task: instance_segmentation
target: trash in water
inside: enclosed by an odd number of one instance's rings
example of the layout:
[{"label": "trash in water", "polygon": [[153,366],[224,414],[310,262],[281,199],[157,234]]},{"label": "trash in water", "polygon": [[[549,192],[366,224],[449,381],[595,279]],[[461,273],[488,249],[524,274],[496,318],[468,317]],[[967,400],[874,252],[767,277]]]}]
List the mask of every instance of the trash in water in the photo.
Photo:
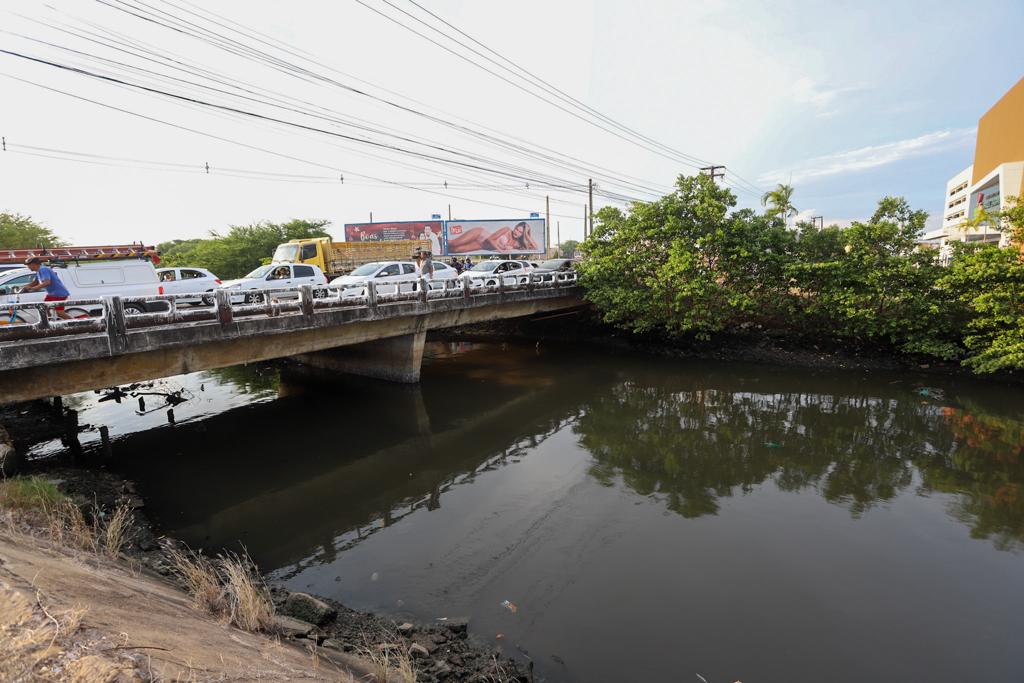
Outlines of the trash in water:
[{"label": "trash in water", "polygon": [[448,620],[448,617],[440,617],[435,619],[437,620],[435,621],[444,622]]},{"label": "trash in water", "polygon": [[503,600],[501,605],[513,613],[516,613],[518,609],[516,605],[508,600]]},{"label": "trash in water", "polygon": [[771,449],[780,448],[781,444],[777,442],[771,441],[767,441],[764,444],[767,448]]},{"label": "trash in water", "polygon": [[378,572],[373,572],[370,577],[371,581],[375,582],[378,581],[380,576]]},{"label": "trash in water", "polygon": [[927,397],[930,396],[930,392],[929,388],[925,387],[921,388],[918,392],[921,396]]},{"label": "trash in water", "polygon": [[498,640],[500,640],[504,638],[505,637],[503,633],[497,633],[495,637]]},{"label": "trash in water", "polygon": [[404,606],[404,600],[398,599],[396,602],[396,606],[400,608]]}]

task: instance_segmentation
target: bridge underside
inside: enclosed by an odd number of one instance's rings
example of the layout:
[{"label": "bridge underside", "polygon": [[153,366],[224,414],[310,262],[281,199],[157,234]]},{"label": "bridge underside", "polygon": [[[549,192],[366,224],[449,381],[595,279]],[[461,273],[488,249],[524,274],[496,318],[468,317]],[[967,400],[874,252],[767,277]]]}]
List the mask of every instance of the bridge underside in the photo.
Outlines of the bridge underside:
[{"label": "bridge underside", "polygon": [[471,306],[452,305],[449,301],[399,303],[368,310],[318,312],[313,316],[289,316],[275,319],[237,320],[227,326],[215,323],[194,326],[189,334],[178,328],[154,328],[129,332],[123,340],[112,341],[105,334],[89,335],[88,339],[56,337],[26,346],[16,345],[3,350],[4,362],[0,364],[0,404],[64,395],[132,382],[283,357],[297,357],[300,361],[322,368],[404,382],[418,382],[423,341],[427,331],[575,308],[583,304],[577,290],[554,290],[541,297],[518,292],[475,298]]}]

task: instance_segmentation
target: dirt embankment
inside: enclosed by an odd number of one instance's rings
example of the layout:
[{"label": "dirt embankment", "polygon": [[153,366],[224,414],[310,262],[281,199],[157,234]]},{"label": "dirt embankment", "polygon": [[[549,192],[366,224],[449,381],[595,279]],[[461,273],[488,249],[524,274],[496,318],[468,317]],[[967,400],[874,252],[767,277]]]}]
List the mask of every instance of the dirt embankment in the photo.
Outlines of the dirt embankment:
[{"label": "dirt embankment", "polygon": [[[232,603],[231,588],[216,571],[220,560],[192,554],[212,569],[213,597],[223,609],[214,610],[189,587],[174,558],[185,549],[175,540],[156,537],[143,514],[144,503],[130,482],[96,470],[58,469],[35,476],[42,500],[23,505],[36,494],[21,492],[21,507],[0,480],[0,655],[0,681],[256,681],[315,680],[390,683],[438,683],[442,681],[496,683],[530,680],[516,664],[476,641],[469,634],[468,621],[456,619],[432,625],[400,624],[376,615],[351,610],[338,603],[276,587],[264,587],[257,573],[252,574],[271,617],[260,633],[236,628],[239,605]],[[119,509],[126,521],[121,532],[115,527]]]},{"label": "dirt embankment", "polygon": [[122,562],[96,557],[85,557],[37,538],[9,531],[0,532],[0,640],[4,654],[0,661],[0,679],[12,681],[52,680],[57,681],[283,681],[300,679],[334,681],[353,681],[370,672],[369,668],[347,655],[315,657],[312,652],[277,637],[240,631],[193,609],[189,596],[167,582]]}]

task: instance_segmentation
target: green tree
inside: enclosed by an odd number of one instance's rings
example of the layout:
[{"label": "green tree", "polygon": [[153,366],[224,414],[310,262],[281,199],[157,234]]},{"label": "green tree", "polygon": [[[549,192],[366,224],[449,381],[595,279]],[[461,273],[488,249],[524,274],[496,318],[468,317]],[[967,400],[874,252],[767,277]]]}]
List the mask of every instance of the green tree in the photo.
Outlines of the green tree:
[{"label": "green tree", "polygon": [[[820,333],[877,344],[894,346],[908,352],[955,358],[960,354],[956,324],[956,301],[935,287],[943,270],[930,251],[917,249],[917,241],[923,230],[928,213],[912,209],[904,198],[884,197],[869,221],[853,223],[850,227],[827,238],[831,243],[803,253],[791,266],[789,272],[799,296],[799,305],[804,321]],[[842,252],[837,252],[835,241],[839,235],[845,243]]]},{"label": "green tree", "polygon": [[581,243],[576,240],[564,240],[560,246],[560,256],[563,258],[572,258]]},{"label": "green tree", "polygon": [[330,221],[294,219],[285,223],[263,222],[240,226],[230,226],[225,235],[212,230],[209,238],[167,242],[160,245],[163,264],[169,266],[197,266],[209,269],[220,277],[226,279],[241,277],[268,259],[279,244],[295,239],[329,236],[324,228]]},{"label": "green tree", "polygon": [[784,223],[788,224],[788,218],[797,213],[797,209],[793,205],[791,201],[794,189],[791,185],[783,184],[779,183],[776,188],[767,192],[762,196],[761,201],[763,206],[768,207],[765,214],[770,218],[781,218]]},{"label": "green tree", "polygon": [[1011,197],[1012,207],[996,218],[1006,221],[1011,235],[1010,245],[1006,247],[989,244],[954,243],[951,264],[938,285],[947,296],[957,299],[968,312],[964,322],[964,342],[970,354],[964,363],[981,373],[1024,368],[1024,263],[1021,238],[1024,234],[1024,204]]},{"label": "green tree", "polygon": [[63,246],[64,242],[49,228],[31,219],[30,217],[15,213],[0,212],[0,248],[13,249],[24,249],[29,248]]},{"label": "green tree", "polygon": [[675,192],[655,202],[633,204],[628,213],[609,207],[599,210],[594,232],[582,246],[588,257],[579,267],[588,297],[601,310],[606,321],[636,332],[688,333],[702,340],[726,328],[739,329],[753,325],[776,324],[787,308],[785,271],[796,237],[780,225],[749,210],[731,212],[737,201],[729,189],[717,186],[708,176],[679,177]]}]

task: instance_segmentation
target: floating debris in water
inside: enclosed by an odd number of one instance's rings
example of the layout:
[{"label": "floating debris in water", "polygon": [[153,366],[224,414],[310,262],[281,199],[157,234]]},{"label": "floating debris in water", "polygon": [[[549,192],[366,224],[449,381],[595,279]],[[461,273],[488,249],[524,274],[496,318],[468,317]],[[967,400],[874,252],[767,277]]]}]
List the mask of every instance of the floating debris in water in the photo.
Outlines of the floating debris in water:
[{"label": "floating debris in water", "polygon": [[516,605],[508,600],[503,600],[501,606],[509,610],[510,612],[515,613],[517,612],[518,608]]}]

